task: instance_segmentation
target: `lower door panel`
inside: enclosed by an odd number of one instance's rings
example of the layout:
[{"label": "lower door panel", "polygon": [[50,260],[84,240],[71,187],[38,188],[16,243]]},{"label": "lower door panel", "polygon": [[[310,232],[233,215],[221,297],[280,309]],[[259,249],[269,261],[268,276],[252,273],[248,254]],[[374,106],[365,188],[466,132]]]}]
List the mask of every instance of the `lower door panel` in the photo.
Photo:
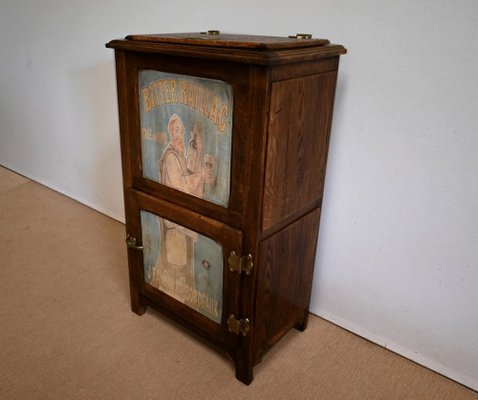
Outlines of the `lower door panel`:
[{"label": "lower door panel", "polygon": [[137,291],[144,299],[146,304],[150,305],[169,316],[220,345],[229,343],[235,335],[230,335],[227,328],[227,319],[229,315],[238,313],[239,286],[240,282],[239,274],[229,271],[227,260],[232,251],[239,255],[242,250],[242,236],[241,232],[220,222],[203,216],[194,212],[131,189],[126,196],[128,205],[127,226],[128,235],[135,237],[137,241],[137,248],[129,250],[134,253],[130,258],[130,281],[133,291]]}]

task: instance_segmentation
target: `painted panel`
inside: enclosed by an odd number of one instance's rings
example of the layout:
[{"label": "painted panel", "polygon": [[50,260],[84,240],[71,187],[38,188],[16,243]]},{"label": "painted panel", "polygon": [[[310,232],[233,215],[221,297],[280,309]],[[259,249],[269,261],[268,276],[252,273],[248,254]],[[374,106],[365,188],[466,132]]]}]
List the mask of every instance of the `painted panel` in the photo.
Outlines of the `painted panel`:
[{"label": "painted panel", "polygon": [[231,85],[221,81],[149,70],[141,70],[138,77],[139,93],[142,161],[142,171],[143,177],[223,206],[228,207],[230,190],[233,95]]},{"label": "painted panel", "polygon": [[145,282],[192,308],[217,323],[221,323],[223,298],[223,247],[212,239],[149,212],[142,210],[141,217],[144,269]]}]

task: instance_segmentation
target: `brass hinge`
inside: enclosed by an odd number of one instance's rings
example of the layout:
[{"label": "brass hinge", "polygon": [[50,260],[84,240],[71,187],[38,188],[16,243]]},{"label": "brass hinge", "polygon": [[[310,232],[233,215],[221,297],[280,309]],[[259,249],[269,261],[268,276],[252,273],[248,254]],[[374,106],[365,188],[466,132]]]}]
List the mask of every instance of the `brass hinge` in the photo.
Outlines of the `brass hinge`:
[{"label": "brass hinge", "polygon": [[248,254],[245,256],[238,256],[233,250],[228,259],[229,268],[231,272],[238,272],[240,275],[244,271],[246,275],[250,275],[251,271],[253,268],[252,254]]},{"label": "brass hinge", "polygon": [[133,248],[131,249],[142,251],[144,248],[145,247],[136,245],[136,238],[128,234],[125,241],[128,248]]},{"label": "brass hinge", "polygon": [[297,35],[290,35],[289,38],[302,39],[310,39],[312,38],[312,34],[300,33],[295,34]]},{"label": "brass hinge", "polygon": [[247,318],[245,318],[237,320],[234,315],[235,314],[231,314],[228,319],[227,322],[228,327],[228,331],[231,332],[235,333],[237,335],[241,334],[244,336],[246,336],[250,330],[250,320]]},{"label": "brass hinge", "polygon": [[220,31],[218,30],[209,30],[206,32],[200,32],[201,34],[214,35],[219,35],[220,33]]}]

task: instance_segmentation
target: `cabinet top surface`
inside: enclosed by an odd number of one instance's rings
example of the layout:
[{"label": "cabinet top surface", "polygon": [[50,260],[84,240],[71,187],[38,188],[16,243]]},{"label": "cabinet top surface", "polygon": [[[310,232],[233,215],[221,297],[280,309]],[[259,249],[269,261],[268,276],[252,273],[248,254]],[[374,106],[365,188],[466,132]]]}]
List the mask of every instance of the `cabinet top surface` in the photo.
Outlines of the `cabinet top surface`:
[{"label": "cabinet top surface", "polygon": [[330,43],[328,39],[314,38],[306,34],[298,34],[291,37],[268,36],[233,34],[225,34],[218,31],[207,31],[209,32],[189,33],[153,34],[134,34],[126,36],[126,40],[134,42],[167,43],[171,44],[184,45],[207,46],[229,48],[255,49],[256,50],[291,49],[307,47],[318,47],[326,45]]},{"label": "cabinet top surface", "polygon": [[106,44],[106,47],[121,51],[145,53],[152,53],[185,57],[229,61],[240,63],[264,65],[274,65],[314,60],[322,58],[344,55],[347,51],[342,45],[332,44],[327,39],[313,38],[306,34],[298,34],[291,37],[227,34],[216,31],[195,33],[147,34],[133,34],[127,36],[123,39],[113,40]]}]

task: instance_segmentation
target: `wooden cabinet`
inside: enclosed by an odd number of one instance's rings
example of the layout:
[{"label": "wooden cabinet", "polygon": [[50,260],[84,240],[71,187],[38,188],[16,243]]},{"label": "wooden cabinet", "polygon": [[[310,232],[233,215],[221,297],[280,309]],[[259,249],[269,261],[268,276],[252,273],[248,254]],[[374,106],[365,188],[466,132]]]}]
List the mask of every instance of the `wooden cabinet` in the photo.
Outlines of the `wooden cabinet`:
[{"label": "wooden cabinet", "polygon": [[219,32],[160,35],[134,35],[108,43],[107,47],[115,49],[130,281],[132,310],[141,316],[149,305],[226,352],[236,364],[236,378],[247,384],[251,383],[253,366],[291,328],[306,329],[308,313],[339,58],[346,51],[342,46],[301,35],[291,38],[218,34]]}]

